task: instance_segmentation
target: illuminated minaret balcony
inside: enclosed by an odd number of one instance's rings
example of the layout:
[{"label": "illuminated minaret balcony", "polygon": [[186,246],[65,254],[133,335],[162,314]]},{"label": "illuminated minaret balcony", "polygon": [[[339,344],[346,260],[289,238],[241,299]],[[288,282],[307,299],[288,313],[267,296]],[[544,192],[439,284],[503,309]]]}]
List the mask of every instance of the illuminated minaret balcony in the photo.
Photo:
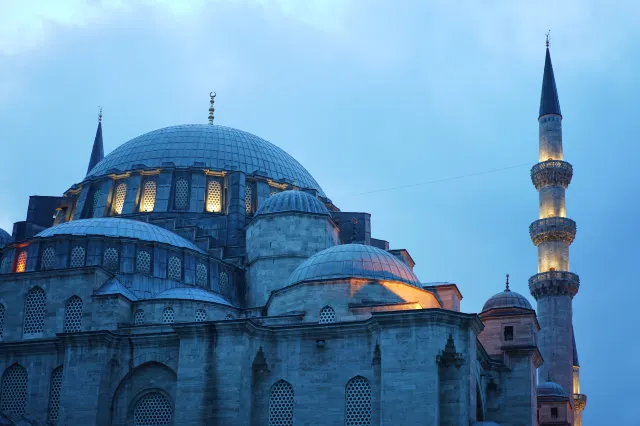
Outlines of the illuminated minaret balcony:
[{"label": "illuminated minaret balcony", "polygon": [[532,223],[529,228],[530,237],[536,247],[545,242],[552,241],[561,241],[569,245],[574,241],[577,229],[575,221],[571,219],[563,217],[552,217],[537,220]]},{"label": "illuminated minaret balcony", "polygon": [[538,163],[531,168],[531,176],[532,182],[538,191],[545,186],[561,186],[566,189],[570,183],[573,175],[573,169],[571,164],[567,162],[559,160],[549,160]]},{"label": "illuminated minaret balcony", "polygon": [[578,275],[567,271],[545,271],[537,274],[529,278],[528,283],[530,292],[537,301],[540,297],[550,296],[570,296],[572,299],[577,293],[580,286],[580,280]]}]

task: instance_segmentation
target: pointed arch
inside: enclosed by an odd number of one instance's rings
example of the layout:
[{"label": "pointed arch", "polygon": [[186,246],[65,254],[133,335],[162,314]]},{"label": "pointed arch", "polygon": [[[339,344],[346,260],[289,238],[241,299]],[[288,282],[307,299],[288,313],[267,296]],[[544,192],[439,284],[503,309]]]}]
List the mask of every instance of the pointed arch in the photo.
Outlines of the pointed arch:
[{"label": "pointed arch", "polygon": [[62,385],[63,373],[63,366],[60,366],[53,370],[51,377],[50,386],[49,402],[48,415],[48,420],[55,424],[58,419],[60,403],[60,398]]},{"label": "pointed arch", "polygon": [[24,414],[26,404],[28,376],[27,371],[24,367],[16,363],[6,369],[2,377],[2,382],[0,392],[0,412],[7,412],[21,416]]},{"label": "pointed arch", "polygon": [[364,377],[360,376],[356,376],[349,380],[345,389],[345,426],[370,426],[372,417],[371,412],[371,386],[368,380]]},{"label": "pointed arch", "polygon": [[43,332],[44,324],[44,320],[46,312],[46,292],[41,288],[37,286],[29,290],[25,298],[23,336],[37,335]]},{"label": "pointed arch", "polygon": [[295,401],[293,386],[286,381],[282,379],[278,381],[271,387],[269,401],[269,426],[293,426],[293,417]]},{"label": "pointed arch", "polygon": [[327,305],[323,307],[320,311],[319,316],[319,324],[335,323],[335,311],[332,307]]},{"label": "pointed arch", "polygon": [[65,305],[65,310],[64,325],[63,332],[66,333],[76,332],[81,330],[83,303],[81,298],[75,295],[68,299]]}]

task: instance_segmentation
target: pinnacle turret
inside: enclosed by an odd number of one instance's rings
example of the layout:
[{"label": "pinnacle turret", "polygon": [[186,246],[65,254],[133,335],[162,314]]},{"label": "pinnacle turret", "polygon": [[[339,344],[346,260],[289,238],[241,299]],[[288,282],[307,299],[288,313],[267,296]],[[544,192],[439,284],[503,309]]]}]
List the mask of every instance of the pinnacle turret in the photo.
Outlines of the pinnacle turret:
[{"label": "pinnacle turret", "polygon": [[94,141],[89,163],[88,165],[87,174],[104,158],[104,153],[102,131],[101,125],[102,115],[102,109],[100,109],[99,117],[99,121]]}]

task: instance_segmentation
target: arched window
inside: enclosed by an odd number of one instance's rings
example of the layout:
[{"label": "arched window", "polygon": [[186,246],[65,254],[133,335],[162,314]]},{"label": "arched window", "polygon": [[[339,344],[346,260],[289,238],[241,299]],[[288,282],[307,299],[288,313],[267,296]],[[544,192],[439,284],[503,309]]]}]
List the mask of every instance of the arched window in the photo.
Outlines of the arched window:
[{"label": "arched window", "polygon": [[2,340],[3,336],[4,322],[5,312],[5,308],[3,304],[0,304],[0,340]]},{"label": "arched window", "polygon": [[114,272],[118,272],[118,257],[119,257],[117,248],[109,247],[104,250],[103,261],[103,266],[106,270]]},{"label": "arched window", "polygon": [[223,272],[220,273],[220,277],[219,284],[220,293],[227,296],[228,290],[229,279],[227,273],[223,271]]},{"label": "arched window", "polygon": [[4,274],[8,273],[9,269],[10,262],[9,260],[9,256],[4,256],[0,262],[0,274]]},{"label": "arched window", "polygon": [[165,426],[171,424],[172,413],[172,409],[170,401],[165,396],[158,392],[152,392],[139,399],[135,406],[133,415],[135,426]]},{"label": "arched window", "polygon": [[178,281],[181,280],[182,274],[182,266],[180,258],[176,256],[170,256],[168,263],[168,278]]},{"label": "arched window", "polygon": [[96,189],[93,195],[92,212],[92,217],[95,217],[98,205],[98,204],[102,195],[102,193],[101,189]]},{"label": "arched window", "polygon": [[15,364],[5,370],[2,379],[2,384],[0,394],[0,411],[14,414],[20,416],[24,414],[26,404],[27,392],[27,386],[28,378],[26,369],[19,364]]},{"label": "arched window", "polygon": [[164,324],[170,324],[174,323],[175,317],[174,310],[170,307],[166,307],[163,312],[163,316],[162,320]]},{"label": "arched window", "polygon": [[137,309],[134,316],[134,325],[143,325],[145,321],[145,314],[143,310],[141,309]]},{"label": "arched window", "polygon": [[330,323],[334,323],[335,321],[335,312],[333,308],[329,306],[326,306],[321,309],[319,316],[319,323],[321,324]]},{"label": "arched window", "polygon": [[284,380],[280,380],[272,386],[270,393],[269,406],[269,426],[293,426],[294,395],[293,386]]},{"label": "arched window", "polygon": [[51,269],[54,267],[55,261],[55,248],[53,247],[47,247],[43,252],[41,258],[41,270],[46,270]]},{"label": "arched window", "polygon": [[50,388],[49,405],[48,419],[51,423],[55,424],[58,419],[60,403],[60,398],[63,374],[63,367],[61,366],[56,368],[53,372],[51,376]]},{"label": "arched window", "polygon": [[116,188],[115,195],[113,203],[113,210],[115,214],[120,215],[122,212],[124,205],[127,189],[127,184],[123,182],[123,183],[118,184]]},{"label": "arched window", "polygon": [[208,273],[206,265],[203,263],[197,263],[196,270],[196,284],[200,286],[206,286],[207,284]]},{"label": "arched window", "polygon": [[83,303],[81,298],[77,296],[71,296],[66,303],[65,309],[64,326],[64,333],[76,332],[81,330],[81,326],[82,314]]},{"label": "arched window", "polygon": [[346,386],[345,409],[345,426],[371,426],[371,387],[368,380],[361,376],[356,376],[349,381]]},{"label": "arched window", "polygon": [[188,196],[188,192],[189,186],[187,180],[183,178],[181,178],[176,181],[175,186],[175,193],[174,197],[175,197],[174,203],[175,209],[181,210],[185,210],[187,208]]},{"label": "arched window", "polygon": [[198,322],[202,322],[206,321],[207,318],[206,311],[202,309],[197,309],[195,313],[195,321]]},{"label": "arched window", "polygon": [[222,188],[220,182],[216,180],[209,180],[207,187],[207,195],[206,212],[221,212],[222,208]]},{"label": "arched window", "polygon": [[85,252],[86,254],[84,247],[81,246],[77,246],[73,248],[71,252],[70,267],[83,267],[85,264]]},{"label": "arched window", "polygon": [[16,267],[15,272],[20,273],[24,272],[26,270],[27,260],[27,252],[24,250],[20,252],[16,263]]},{"label": "arched window", "polygon": [[247,214],[251,214],[253,210],[252,195],[252,189],[249,183],[247,182],[245,186],[245,209]]},{"label": "arched window", "polygon": [[42,333],[46,311],[46,293],[41,287],[33,287],[27,294],[25,300],[23,334],[24,336],[28,336]]},{"label": "arched window", "polygon": [[143,190],[141,199],[140,210],[142,212],[151,212],[154,210],[156,195],[156,182],[153,180],[147,180],[143,186]]},{"label": "arched window", "polygon": [[147,251],[141,250],[137,252],[136,259],[136,272],[142,274],[149,274],[151,269],[151,254]]}]

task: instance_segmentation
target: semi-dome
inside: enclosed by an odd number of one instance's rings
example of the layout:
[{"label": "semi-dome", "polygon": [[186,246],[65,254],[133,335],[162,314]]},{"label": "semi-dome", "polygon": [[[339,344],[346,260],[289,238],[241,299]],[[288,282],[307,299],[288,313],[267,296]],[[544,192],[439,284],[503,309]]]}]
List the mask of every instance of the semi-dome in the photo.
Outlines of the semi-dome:
[{"label": "semi-dome", "polygon": [[204,252],[192,243],[172,232],[154,225],[130,219],[112,218],[92,218],[90,219],[80,219],[54,226],[43,231],[36,235],[36,237],[50,237],[58,235],[95,235],[109,237],[121,237],[161,243],[202,252]]},{"label": "semi-dome", "polygon": [[485,312],[492,309],[513,308],[519,308],[532,310],[532,307],[528,300],[522,295],[516,292],[512,291],[507,287],[504,291],[494,295],[485,303],[482,312]]},{"label": "semi-dome", "polygon": [[7,232],[1,228],[0,229],[0,247],[2,247],[12,242],[12,236]]},{"label": "semi-dome", "polygon": [[409,267],[384,250],[371,246],[359,244],[346,244],[328,248],[315,254],[297,267],[290,276],[288,284],[291,285],[302,282],[309,281],[356,278],[365,278],[374,280],[399,281],[421,288],[419,280]]},{"label": "semi-dome", "polygon": [[316,197],[303,191],[288,190],[278,193],[264,201],[256,213],[254,217],[262,215],[290,212],[297,212],[321,215],[330,215],[330,213],[324,204]]},{"label": "semi-dome", "polygon": [[218,294],[198,287],[176,287],[162,292],[154,297],[154,299],[171,299],[186,300],[206,302],[215,303],[229,306],[233,306],[225,298]]},{"label": "semi-dome", "polygon": [[307,188],[315,189],[324,197],[324,193],[319,185],[306,169],[285,151],[265,140],[252,134],[236,129],[223,126],[194,124],[173,126],[155,130],[137,137],[123,144],[110,153],[92,169],[88,172],[87,177],[97,177],[115,172],[119,173],[140,168],[155,168],[163,166],[163,163],[172,163],[177,167],[200,167],[220,171],[231,171],[238,170],[248,174],[254,173],[279,181],[285,181]]},{"label": "semi-dome", "polygon": [[562,386],[557,383],[551,381],[547,381],[542,383],[537,386],[537,397],[548,397],[569,398],[567,393]]}]

